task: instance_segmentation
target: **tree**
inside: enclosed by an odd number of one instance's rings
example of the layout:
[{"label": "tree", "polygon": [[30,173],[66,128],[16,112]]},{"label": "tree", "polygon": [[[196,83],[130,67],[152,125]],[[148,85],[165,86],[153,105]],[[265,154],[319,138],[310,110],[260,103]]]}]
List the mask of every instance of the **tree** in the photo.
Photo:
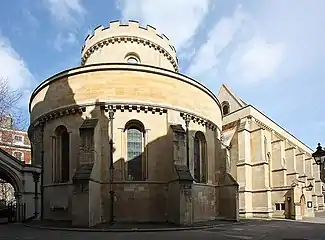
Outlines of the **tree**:
[{"label": "tree", "polygon": [[[0,147],[4,150],[10,154],[14,155],[16,137],[19,138],[19,136],[15,136],[15,131],[20,130],[24,131],[26,129],[28,121],[24,112],[21,108],[21,102],[23,95],[23,91],[19,89],[12,88],[7,80],[0,77]],[[16,153],[19,154],[19,152]]]},{"label": "tree", "polygon": [[24,112],[20,106],[20,102],[23,96],[23,91],[19,89],[15,89],[10,86],[8,80],[0,77],[0,127],[5,128],[10,128],[16,130],[22,130],[27,128],[28,120],[24,114]]},{"label": "tree", "polygon": [[9,183],[1,179],[0,180],[0,201],[4,204],[6,205],[14,201],[15,197],[14,196],[14,191],[15,193],[13,186]]}]

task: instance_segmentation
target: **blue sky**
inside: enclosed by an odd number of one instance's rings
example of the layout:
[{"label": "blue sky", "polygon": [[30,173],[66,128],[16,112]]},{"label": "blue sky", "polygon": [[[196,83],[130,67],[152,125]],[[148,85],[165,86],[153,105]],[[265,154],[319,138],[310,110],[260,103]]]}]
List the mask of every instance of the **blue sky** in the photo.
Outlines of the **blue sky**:
[{"label": "blue sky", "polygon": [[50,76],[67,68],[78,66],[80,62],[80,50],[86,35],[99,25],[108,25],[109,21],[119,19],[124,21],[128,19],[139,20],[143,25],[150,24],[169,37],[177,49],[181,71],[207,85],[216,95],[221,84],[225,83],[246,102],[255,106],[312,148],[316,147],[317,142],[322,142],[325,146],[325,113],[324,109],[325,93],[325,1],[319,0],[304,1],[300,0],[291,1],[275,0],[222,0],[98,0],[94,1],[78,0],[3,0],[0,10],[0,76],[8,78],[13,87],[24,89],[26,97],[22,103],[26,110],[30,92],[39,83]]}]

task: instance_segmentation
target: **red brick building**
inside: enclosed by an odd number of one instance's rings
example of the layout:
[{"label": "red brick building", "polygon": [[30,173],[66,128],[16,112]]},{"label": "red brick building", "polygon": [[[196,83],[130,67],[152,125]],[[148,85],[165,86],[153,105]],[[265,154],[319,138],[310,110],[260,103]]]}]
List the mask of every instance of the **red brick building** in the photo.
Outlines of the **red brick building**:
[{"label": "red brick building", "polygon": [[27,132],[14,130],[12,122],[12,120],[9,116],[5,121],[0,124],[0,148],[1,148],[18,159],[19,160],[23,161],[27,164],[31,164],[31,147]]}]

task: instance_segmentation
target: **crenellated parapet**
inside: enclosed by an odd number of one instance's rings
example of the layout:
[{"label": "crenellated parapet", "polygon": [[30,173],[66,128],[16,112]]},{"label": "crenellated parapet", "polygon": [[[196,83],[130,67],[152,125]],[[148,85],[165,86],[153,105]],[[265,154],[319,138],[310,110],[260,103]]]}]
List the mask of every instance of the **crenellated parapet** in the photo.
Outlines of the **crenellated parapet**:
[{"label": "crenellated parapet", "polygon": [[[163,56],[172,66],[173,70],[178,71],[178,62],[175,49],[168,38],[163,34],[159,34],[155,28],[149,25],[145,27],[140,26],[139,22],[135,21],[130,21],[126,24],[123,24],[119,21],[111,21],[108,27],[99,26],[95,29],[93,34],[90,34],[86,37],[85,42],[82,48],[82,58],[81,65],[91,64],[99,62],[116,62],[124,60],[126,54],[133,53],[141,59],[141,63],[149,65],[156,65],[161,62],[160,56]],[[108,49],[108,47],[114,45],[114,49],[111,49],[104,53],[100,54],[104,48]],[[121,44],[121,49],[117,51],[117,45]],[[128,51],[123,53],[122,49]],[[145,48],[138,47],[140,46]]]}]

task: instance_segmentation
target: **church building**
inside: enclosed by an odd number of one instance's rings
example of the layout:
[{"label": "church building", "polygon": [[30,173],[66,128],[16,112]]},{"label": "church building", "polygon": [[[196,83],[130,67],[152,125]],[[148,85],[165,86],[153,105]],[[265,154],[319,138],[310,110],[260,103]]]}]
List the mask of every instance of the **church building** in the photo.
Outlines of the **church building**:
[{"label": "church building", "polygon": [[183,225],[191,225],[197,222],[219,219],[239,220],[239,216],[248,218],[252,217],[300,219],[305,216],[313,216],[324,208],[324,200],[318,166],[312,160],[312,150],[253,106],[245,103],[223,84],[217,96],[199,82],[179,72],[176,51],[167,36],[158,34],[155,28],[149,25],[144,27],[135,21],[129,21],[126,25],[114,20],[108,27],[98,26],[92,34],[87,36],[81,52],[81,65],[58,73],[41,83],[32,94],[29,105],[31,123],[28,132],[32,148],[32,163],[42,166],[41,210],[43,219],[71,221],[73,225],[90,227],[103,223],[126,222],[167,222]]},{"label": "church building", "polygon": [[321,179],[319,166],[314,161],[311,154],[315,152],[260,111],[253,106],[245,103],[229,89],[226,85],[222,85],[218,94],[218,98],[222,106],[223,117],[222,136],[223,148],[227,153],[227,171],[235,178],[239,185],[239,206],[240,216],[245,217],[255,217],[300,219],[303,217],[313,217],[316,211],[320,211],[324,210],[324,197],[322,192],[323,184]]},{"label": "church building", "polygon": [[42,166],[43,170],[41,177],[42,189],[41,210],[43,219],[71,221],[74,226],[92,226],[102,223],[127,222],[167,222],[190,226],[196,222],[220,219],[238,220],[239,216],[238,184],[227,170],[227,164],[221,139],[223,128],[222,105],[213,93],[199,82],[180,73],[175,49],[166,36],[158,34],[155,28],[151,26],[141,27],[137,21],[129,21],[127,25],[116,21],[110,23],[108,27],[99,26],[86,38],[81,54],[81,66],[58,73],[41,83],[33,92],[29,103],[30,119],[29,135],[32,147],[32,162]]}]

